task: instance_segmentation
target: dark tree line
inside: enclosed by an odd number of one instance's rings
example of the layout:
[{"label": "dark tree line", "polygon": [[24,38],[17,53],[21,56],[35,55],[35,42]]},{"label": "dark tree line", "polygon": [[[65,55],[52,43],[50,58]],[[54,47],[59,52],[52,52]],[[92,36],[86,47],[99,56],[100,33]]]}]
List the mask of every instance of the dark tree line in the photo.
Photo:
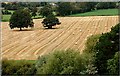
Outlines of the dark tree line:
[{"label": "dark tree line", "polygon": [[114,8],[118,8],[118,3],[116,2],[61,2],[57,3],[57,9],[56,7],[58,14],[59,15],[63,16],[73,14],[86,12],[99,9],[107,9]]},{"label": "dark tree line", "polygon": [[6,3],[2,2],[1,5],[2,7],[8,10],[16,10],[20,8],[29,7],[39,7],[44,6],[48,4],[47,2],[14,2]]}]

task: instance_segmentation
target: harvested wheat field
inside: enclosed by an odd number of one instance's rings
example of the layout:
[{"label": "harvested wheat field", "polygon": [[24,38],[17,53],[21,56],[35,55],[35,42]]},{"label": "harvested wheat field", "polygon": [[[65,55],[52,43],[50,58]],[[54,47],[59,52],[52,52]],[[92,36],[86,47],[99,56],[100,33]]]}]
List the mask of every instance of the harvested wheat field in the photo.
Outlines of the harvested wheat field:
[{"label": "harvested wheat field", "polygon": [[87,37],[91,35],[104,33],[110,31],[111,27],[115,25],[119,22],[118,20],[118,16],[92,16],[88,17],[60,17],[59,19],[61,23],[61,24],[54,27],[52,28],[54,29],[44,29],[44,28],[41,23],[42,19],[34,19],[35,27],[31,29],[32,28],[23,29],[23,31],[19,31],[19,29],[18,28],[14,29],[11,30],[9,27],[8,22],[2,22],[2,57],[5,58],[18,60],[21,59],[25,59],[30,60],[37,59],[38,56],[46,54],[51,52],[55,50],[64,50],[68,49],[68,48],[77,50],[81,52],[84,48],[85,46],[85,42],[87,39]]}]

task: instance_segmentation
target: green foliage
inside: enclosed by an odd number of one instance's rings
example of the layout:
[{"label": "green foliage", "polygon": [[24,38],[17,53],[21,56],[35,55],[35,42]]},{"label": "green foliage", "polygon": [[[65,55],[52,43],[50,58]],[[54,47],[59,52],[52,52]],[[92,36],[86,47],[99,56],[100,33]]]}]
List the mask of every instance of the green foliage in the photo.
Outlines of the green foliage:
[{"label": "green foliage", "polygon": [[34,16],[38,15],[36,14],[37,12],[37,8],[36,7],[32,7],[31,12],[32,12],[32,16],[36,17]]},{"label": "green foliage", "polygon": [[113,16],[118,15],[118,9],[98,9],[100,10],[95,10],[88,12],[75,14],[69,15],[72,16],[77,16],[75,17],[82,16]]},{"label": "green foliage", "polygon": [[112,8],[116,8],[116,2],[100,2],[94,7],[97,9],[105,9]]},{"label": "green foliage", "polygon": [[99,37],[102,35],[98,34],[97,35],[93,35],[89,37],[88,38],[85,44],[86,47],[84,51],[90,53],[94,53],[95,52],[95,48],[96,44],[99,40]]},{"label": "green foliage", "polygon": [[57,10],[61,16],[71,15],[69,14],[71,14],[73,9],[70,3],[71,2],[62,2],[58,3],[58,5]]},{"label": "green foliage", "polygon": [[86,70],[87,74],[96,74],[98,72],[97,69],[94,64],[95,62],[95,56],[94,58],[96,51],[95,47],[97,42],[98,42],[101,35],[102,34],[96,34],[98,35],[93,35],[88,37],[86,42],[85,45],[85,50],[84,48],[83,53],[87,53],[85,54],[89,55],[90,62],[87,67],[87,72]]},{"label": "green foliage", "polygon": [[114,75],[116,74],[119,75],[119,52],[116,52],[113,58],[108,60],[107,61],[107,69],[109,73],[109,74]]},{"label": "green foliage", "polygon": [[53,10],[52,12],[52,9],[50,5],[46,5],[42,8],[41,8],[39,12],[41,16],[42,15],[44,17],[46,17],[51,14],[52,14]]},{"label": "green foliage", "polygon": [[88,67],[86,66],[88,65],[90,61],[89,60],[89,55],[85,54],[80,54],[79,52],[75,52],[75,50],[67,50],[65,51],[56,51],[47,55],[48,56],[43,56],[38,59],[36,66],[38,67],[37,72],[37,74],[74,74],[72,75],[77,74],[88,74],[88,72],[86,72]]},{"label": "green foliage", "polygon": [[8,15],[12,13],[7,10],[2,10],[2,14],[4,15],[4,14]]},{"label": "green foliage", "polygon": [[35,74],[36,72],[36,70],[34,69],[36,69],[34,65],[36,63],[24,60],[19,60],[21,61],[17,60],[19,61],[15,60],[2,60],[2,75],[18,75],[31,74]]},{"label": "green foliage", "polygon": [[119,43],[119,33],[120,23],[118,24],[114,27],[112,27],[110,32],[103,34],[102,35],[99,39],[99,42],[97,42],[95,48],[96,52],[96,56],[94,57],[96,57],[95,62],[95,64],[98,70],[98,74],[109,74],[107,68],[107,60],[113,58],[113,57],[116,51],[117,52],[118,51]]},{"label": "green foliage", "polygon": [[53,14],[49,14],[42,22],[44,27],[47,27],[51,29],[53,25],[54,26],[57,24],[61,24],[58,19],[59,18],[56,18]]},{"label": "green foliage", "polygon": [[16,11],[15,11],[12,15],[10,19],[10,23],[9,24],[11,29],[17,28],[21,28],[19,29],[22,30],[22,28],[26,27],[26,28],[35,26],[32,24],[34,24],[29,11],[25,9],[21,9]]}]

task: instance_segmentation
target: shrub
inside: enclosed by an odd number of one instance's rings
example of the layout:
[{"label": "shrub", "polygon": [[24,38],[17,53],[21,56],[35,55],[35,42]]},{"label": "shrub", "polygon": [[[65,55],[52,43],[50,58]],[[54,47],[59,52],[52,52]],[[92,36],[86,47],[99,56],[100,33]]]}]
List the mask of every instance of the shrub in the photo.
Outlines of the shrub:
[{"label": "shrub", "polygon": [[95,48],[96,52],[96,56],[94,57],[96,57],[95,62],[95,64],[98,70],[98,74],[109,74],[107,68],[107,60],[113,58],[113,56],[116,54],[114,53],[118,51],[119,43],[119,33],[120,23],[116,25],[117,26],[112,27],[110,32],[103,34],[102,35],[99,39],[99,40],[96,44]]},{"label": "shrub", "polygon": [[36,66],[38,67],[37,70],[37,74],[88,74],[87,69],[89,67],[87,67],[89,63],[89,56],[86,54],[81,54],[78,52],[73,51],[75,50],[68,50],[64,51],[56,51],[52,53],[48,54],[50,55],[40,57],[37,62]]},{"label": "shrub", "polygon": [[93,35],[87,38],[87,40],[85,44],[85,50],[83,51],[90,53],[94,53],[95,51],[95,46],[98,41],[99,41],[99,37],[102,35],[98,34],[97,35]]},{"label": "shrub", "polygon": [[107,61],[107,69],[109,74],[113,75],[117,74],[115,75],[119,75],[119,52],[116,52],[113,58],[108,60]]},{"label": "shrub", "polygon": [[36,69],[34,65],[34,63],[24,60],[19,60],[21,61],[17,60],[18,61],[14,60],[2,60],[2,75],[14,75],[12,74],[17,75],[31,74],[35,74],[36,73],[35,69]]}]

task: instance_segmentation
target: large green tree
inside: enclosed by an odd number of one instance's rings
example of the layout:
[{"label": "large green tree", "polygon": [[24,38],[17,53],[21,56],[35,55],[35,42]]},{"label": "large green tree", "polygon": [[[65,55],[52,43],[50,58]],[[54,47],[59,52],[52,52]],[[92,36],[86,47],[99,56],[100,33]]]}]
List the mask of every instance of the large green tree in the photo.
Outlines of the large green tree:
[{"label": "large green tree", "polygon": [[58,24],[62,24],[58,21],[60,20],[53,15],[54,14],[49,14],[42,22],[44,27],[48,27],[49,29],[53,28],[51,27],[54,26]]},{"label": "large green tree", "polygon": [[21,31],[23,27],[24,28],[25,27],[26,28],[35,26],[34,25],[34,24],[29,11],[26,9],[20,9],[16,11],[12,14],[12,15],[10,19],[9,25],[11,29],[18,28],[20,28]]},{"label": "large green tree", "polygon": [[[119,45],[119,33],[120,23],[118,24],[114,27],[112,27],[110,32],[103,34],[102,35],[99,39],[99,40],[96,44],[95,48],[96,52],[95,50],[96,54],[96,55],[95,58],[96,56],[95,64],[98,70],[98,74],[109,74],[108,70],[107,69],[107,61],[108,59],[112,59],[114,57],[115,53],[116,52],[120,49],[118,49]],[[118,68],[117,70],[119,70]]]}]

